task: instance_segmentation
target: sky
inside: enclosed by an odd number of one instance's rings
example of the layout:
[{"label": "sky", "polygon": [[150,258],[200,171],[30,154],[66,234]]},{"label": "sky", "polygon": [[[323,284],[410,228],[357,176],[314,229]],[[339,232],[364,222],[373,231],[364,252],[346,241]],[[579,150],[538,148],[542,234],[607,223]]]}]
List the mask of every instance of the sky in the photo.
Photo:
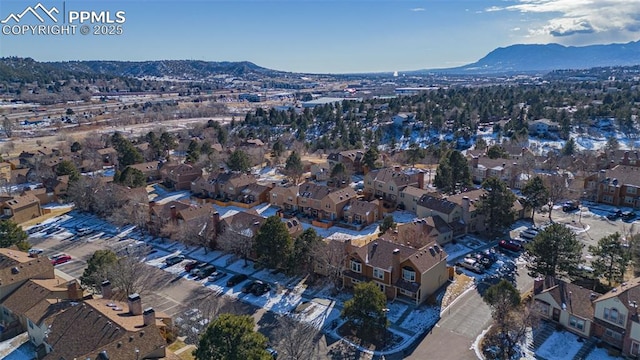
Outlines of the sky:
[{"label": "sky", "polygon": [[[8,21],[0,24],[0,56],[30,57],[40,61],[100,60],[123,60],[128,61],[186,59],[213,61],[250,61],[260,66],[285,71],[316,73],[384,72],[454,67],[476,62],[495,48],[524,43],[558,43],[570,46],[627,42],[640,40],[640,0],[303,0],[127,0],[40,0],[45,9],[55,8],[60,12],[53,15],[57,22],[47,19],[42,23],[28,12],[18,22],[8,17],[12,14],[20,14],[29,6],[35,7],[39,0],[0,0],[0,19]],[[69,22],[72,12],[83,12],[109,12],[110,20],[116,19],[116,12],[123,11],[121,24],[102,21]],[[25,25],[76,26],[76,34],[46,35],[20,32]],[[123,32],[119,35],[97,35],[92,32],[102,30]],[[79,33],[82,25],[89,26],[90,33],[86,35]]]}]

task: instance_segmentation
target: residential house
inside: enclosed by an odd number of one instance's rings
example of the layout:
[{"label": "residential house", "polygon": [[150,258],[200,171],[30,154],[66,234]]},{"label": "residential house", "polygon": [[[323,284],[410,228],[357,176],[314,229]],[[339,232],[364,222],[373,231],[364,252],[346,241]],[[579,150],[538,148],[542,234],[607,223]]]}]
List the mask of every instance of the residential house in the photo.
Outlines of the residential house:
[{"label": "residential house", "polygon": [[394,115],[392,119],[395,126],[400,127],[404,126],[409,124],[410,122],[415,121],[415,114],[413,113],[400,113],[396,115]]},{"label": "residential house", "polygon": [[618,165],[613,168],[608,170],[601,170],[597,179],[597,202],[618,206],[623,206],[627,207],[640,208],[640,167],[622,165]]},{"label": "residential house", "polygon": [[48,333],[41,346],[47,351],[42,360],[77,359],[98,359],[121,360],[144,359],[160,359],[166,357],[166,341],[162,335],[161,329],[170,326],[170,318],[149,308],[143,310],[139,294],[131,294],[126,303],[103,298],[86,300],[68,308],[50,320]]},{"label": "residential house", "polygon": [[298,210],[307,216],[315,218],[321,218],[322,216],[323,208],[321,203],[323,199],[331,193],[332,189],[328,187],[309,182],[306,182],[298,186],[297,202]]},{"label": "residential house", "polygon": [[161,178],[159,169],[160,167],[160,162],[156,161],[147,162],[138,164],[129,165],[128,167],[139,170],[143,173],[145,177],[147,182],[151,182],[159,180]]},{"label": "residential house", "polygon": [[28,194],[16,196],[6,199],[0,201],[0,208],[2,212],[0,219],[5,220],[10,220],[18,224],[42,216],[43,213],[41,207],[40,201],[34,195]]},{"label": "residential house", "polygon": [[234,200],[240,202],[247,204],[260,204],[268,201],[269,195],[269,191],[272,189],[269,186],[261,185],[257,183],[252,183],[241,188],[240,193]]},{"label": "residential house", "polygon": [[332,170],[337,163],[343,163],[346,169],[351,172],[356,173],[363,173],[363,165],[362,161],[364,156],[365,151],[361,149],[359,150],[348,150],[329,154],[327,160]]},{"label": "residential house", "polygon": [[29,172],[32,170],[28,168],[20,168],[22,169],[17,169],[11,170],[11,174],[10,181],[11,184],[24,184],[28,182],[29,174]]},{"label": "residential house", "polygon": [[55,279],[54,268],[50,260],[45,257],[29,257],[27,253],[11,248],[0,248],[0,302],[30,279]]},{"label": "residential house", "polygon": [[434,242],[418,249],[392,242],[383,238],[378,239],[360,247],[348,246],[348,257],[346,261],[346,269],[343,273],[343,282],[345,287],[352,287],[358,283],[373,281],[385,294],[391,300],[399,299],[408,301],[417,305],[421,304],[445,284],[448,280],[449,276],[446,262],[447,256],[446,252]]},{"label": "residential house", "polygon": [[594,301],[600,294],[574,284],[557,279],[550,278],[544,279],[541,278],[534,281],[534,290],[533,294],[534,306],[535,311],[544,319],[551,321],[584,338],[588,338],[593,335],[594,325]]},{"label": "residential house", "polygon": [[102,166],[116,166],[118,163],[118,154],[116,150],[115,149],[111,147],[101,149],[97,150],[97,154],[101,157],[101,160]]},{"label": "residential house", "polygon": [[316,180],[317,181],[328,181],[330,178],[331,173],[331,169],[330,164],[325,162],[326,163],[315,163],[311,165],[310,170],[312,178]]},{"label": "residential house", "polygon": [[193,166],[189,164],[166,164],[160,168],[160,175],[165,185],[170,188],[176,190],[187,190],[191,189],[191,183],[199,177],[202,176],[202,169],[196,166]]},{"label": "residential house", "polygon": [[47,191],[52,197],[52,201],[57,201],[61,198],[66,196],[68,189],[70,180],[68,175],[64,175],[53,178],[44,179],[43,184]]},{"label": "residential house", "polygon": [[509,160],[500,158],[496,159],[491,159],[482,155],[481,157],[472,157],[469,162],[472,177],[472,181],[477,184],[481,184],[485,180],[491,177],[497,178],[505,182],[508,186],[512,186],[515,173],[518,172],[517,165]]},{"label": "residential house", "polygon": [[529,133],[543,135],[553,132],[559,131],[559,127],[558,123],[548,119],[537,119],[539,120],[529,121]]},{"label": "residential house", "polygon": [[417,201],[417,209],[416,213],[418,218],[423,218],[439,216],[447,223],[455,223],[462,220],[462,213],[463,211],[462,206],[445,198],[432,196],[433,195],[424,195]]},{"label": "residential house", "polygon": [[387,168],[371,171],[366,174],[364,178],[364,191],[365,197],[372,197],[386,201],[396,205],[400,200],[400,195],[403,190],[410,186],[420,189],[424,188],[424,172],[405,173],[401,171],[400,167],[394,168]]},{"label": "residential house", "polygon": [[599,338],[608,344],[621,350],[623,356],[637,358],[640,354],[640,320],[638,314],[638,304],[640,304],[640,278],[635,278],[618,286],[601,296],[593,300],[594,306],[594,318],[593,335]]},{"label": "residential house", "polygon": [[358,200],[352,199],[343,209],[343,221],[349,224],[355,225],[359,228],[361,228],[371,224],[381,219],[380,206],[379,201],[375,200],[370,202],[362,200]]},{"label": "residential house", "polygon": [[156,204],[153,202],[149,203],[150,215],[150,228],[153,233],[157,234],[164,232],[170,236],[174,236],[181,232],[180,228],[184,226],[193,227],[201,227],[213,222],[212,226],[216,226],[215,222],[216,214],[211,206],[196,205],[182,201],[171,201],[161,205]]},{"label": "residential house", "polygon": [[445,244],[451,241],[453,233],[452,229],[439,217],[429,217],[422,219],[415,219],[411,222],[407,223],[397,224],[396,229],[390,229],[384,234],[384,238],[393,242],[415,248],[421,248],[435,241],[438,244]]},{"label": "residential house", "polygon": [[427,190],[412,186],[406,186],[400,193],[399,198],[399,202],[402,209],[416,213],[417,209],[417,204],[420,198],[424,195],[430,194],[431,193]]},{"label": "residential house", "polygon": [[320,208],[318,212],[320,219],[328,219],[334,221],[343,218],[344,214],[344,209],[349,202],[357,198],[357,194],[350,186],[345,188],[337,189],[331,189],[331,192],[321,199]]},{"label": "residential house", "polygon": [[298,195],[299,185],[287,185],[285,186],[276,186],[272,188],[269,192],[269,203],[284,210],[286,212],[294,212],[298,210]]},{"label": "residential house", "polygon": [[[236,201],[239,198],[241,198],[242,190],[251,184],[256,184],[257,180],[254,176],[242,173],[222,172],[213,172],[206,179],[201,176],[194,180],[191,185],[191,191],[196,194],[207,197],[216,199]],[[254,190],[258,189],[252,188]]]},{"label": "residential house", "polygon": [[28,333],[30,341],[36,346],[41,345],[47,333],[48,327],[44,320],[72,305],[70,301],[81,301],[85,295],[80,283],[76,280],[69,281],[60,277],[51,279],[30,279],[6,297],[0,304],[0,317],[5,329],[10,330],[1,332],[0,339],[5,340],[25,331]]}]

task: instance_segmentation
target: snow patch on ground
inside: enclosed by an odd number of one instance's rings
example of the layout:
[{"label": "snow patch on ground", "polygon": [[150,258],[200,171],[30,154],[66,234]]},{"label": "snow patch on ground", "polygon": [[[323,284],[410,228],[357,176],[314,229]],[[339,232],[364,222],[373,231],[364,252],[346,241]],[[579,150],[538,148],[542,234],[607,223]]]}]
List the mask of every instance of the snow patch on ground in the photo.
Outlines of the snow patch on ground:
[{"label": "snow patch on ground", "polygon": [[399,327],[406,329],[410,329],[418,333],[422,332],[423,330],[431,327],[436,324],[440,317],[440,312],[439,308],[431,306],[426,307],[421,307],[416,309],[409,314],[402,323]]},{"label": "snow patch on ground", "polygon": [[611,360],[622,359],[622,358],[614,356],[609,355],[608,350],[605,348],[594,348],[588,355],[585,359],[586,360]]},{"label": "snow patch on ground", "polygon": [[579,337],[571,333],[564,331],[555,331],[540,347],[536,353],[538,355],[546,359],[561,360],[572,360],[584,344],[584,342],[578,342]]}]

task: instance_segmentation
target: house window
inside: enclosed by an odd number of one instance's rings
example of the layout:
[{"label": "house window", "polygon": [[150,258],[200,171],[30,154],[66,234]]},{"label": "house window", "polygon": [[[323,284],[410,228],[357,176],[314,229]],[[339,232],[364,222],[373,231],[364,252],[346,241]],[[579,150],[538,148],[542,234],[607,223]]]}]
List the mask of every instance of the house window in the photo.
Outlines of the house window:
[{"label": "house window", "polygon": [[632,341],[631,347],[630,351],[631,355],[637,356],[639,352],[640,348],[640,344],[634,341]]},{"label": "house window", "polygon": [[624,202],[627,204],[633,205],[634,200],[633,197],[629,196],[625,196],[625,198]]},{"label": "house window", "polygon": [[410,291],[408,291],[404,289],[400,289],[400,293],[403,295],[411,297],[414,297],[414,293]]},{"label": "house window", "polygon": [[584,331],[585,323],[585,321],[576,317],[572,316],[570,316],[569,322],[570,326],[577,329],[581,331]]},{"label": "house window", "polygon": [[624,318],[624,316],[618,312],[618,310],[614,308],[605,308],[604,311],[604,318],[612,323],[623,324]]},{"label": "house window", "polygon": [[362,265],[360,262],[353,260],[351,260],[351,270],[358,273],[361,273],[362,269]]},{"label": "house window", "polygon": [[616,340],[620,340],[622,339],[622,335],[619,333],[610,329],[606,329],[605,334],[608,337]]},{"label": "house window", "polygon": [[548,315],[549,315],[550,311],[550,304],[547,303],[539,300],[536,301],[536,306],[538,310],[541,314]]},{"label": "house window", "polygon": [[355,285],[359,284],[362,282],[359,280],[355,279],[351,279],[351,283]]},{"label": "house window", "polygon": [[613,201],[613,196],[608,195],[604,195],[603,198],[603,202],[610,203],[614,202]]},{"label": "house window", "polygon": [[390,186],[389,189],[390,191],[394,191],[394,187],[392,186]]},{"label": "house window", "polygon": [[379,279],[383,280],[384,278],[384,272],[382,269],[378,268],[374,268],[373,271],[373,277]]},{"label": "house window", "polygon": [[629,194],[636,194],[637,192],[637,188],[635,187],[628,186],[630,187],[626,187],[626,193]]},{"label": "house window", "polygon": [[272,194],[273,199],[274,198],[277,198],[277,194],[273,193],[275,194]]},{"label": "house window", "polygon": [[416,274],[414,270],[413,269],[408,267],[404,267],[402,271],[402,274],[403,280],[411,282],[415,282],[416,278]]},{"label": "house window", "polygon": [[7,216],[12,216],[12,212],[11,209],[7,208],[5,208],[4,211],[4,215]]}]

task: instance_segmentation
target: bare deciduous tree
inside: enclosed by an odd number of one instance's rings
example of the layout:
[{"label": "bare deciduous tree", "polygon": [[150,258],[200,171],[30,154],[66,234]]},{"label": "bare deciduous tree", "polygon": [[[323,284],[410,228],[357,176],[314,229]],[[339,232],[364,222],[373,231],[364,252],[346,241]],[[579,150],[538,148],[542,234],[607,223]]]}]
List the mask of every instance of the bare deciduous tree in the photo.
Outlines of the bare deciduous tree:
[{"label": "bare deciduous tree", "polygon": [[564,176],[557,174],[552,175],[544,177],[545,186],[547,187],[549,195],[549,221],[552,221],[552,214],[553,206],[559,202],[566,199],[568,192],[568,187],[566,178]]},{"label": "bare deciduous tree", "polygon": [[319,359],[319,346],[318,341],[319,333],[318,329],[311,324],[286,316],[281,316],[278,320],[278,327],[275,332],[275,339],[278,344],[276,347],[286,359],[299,360],[310,360]]},{"label": "bare deciduous tree", "polygon": [[119,258],[117,263],[112,266],[109,271],[109,278],[114,286],[123,291],[127,296],[133,293],[137,293],[142,294],[151,290],[153,274],[149,266],[144,263],[141,258],[142,254],[134,254]]},{"label": "bare deciduous tree", "polygon": [[315,268],[316,272],[326,276],[332,280],[336,289],[342,289],[342,274],[345,269],[345,263],[348,256],[346,249],[346,245],[342,241],[334,240],[330,240],[322,246],[318,246],[314,251],[315,255],[314,257],[316,261]]},{"label": "bare deciduous tree", "polygon": [[239,225],[238,226],[226,227],[218,237],[217,240],[217,244],[220,249],[234,254],[244,259],[246,266],[247,264],[247,260],[250,255],[253,248],[254,241],[252,232]]}]

